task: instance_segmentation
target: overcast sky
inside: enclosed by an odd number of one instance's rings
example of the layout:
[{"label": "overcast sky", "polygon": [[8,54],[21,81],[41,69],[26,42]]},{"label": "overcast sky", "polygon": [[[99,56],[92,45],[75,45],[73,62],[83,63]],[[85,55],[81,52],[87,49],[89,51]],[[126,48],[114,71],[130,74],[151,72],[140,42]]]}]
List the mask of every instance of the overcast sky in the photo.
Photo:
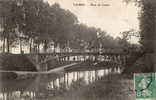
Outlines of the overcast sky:
[{"label": "overcast sky", "polygon": [[[104,30],[114,37],[118,36],[120,32],[127,30],[132,29],[132,28],[138,30],[139,28],[138,26],[139,22],[137,18],[139,9],[132,3],[127,5],[120,0],[45,0],[47,1],[51,4],[56,3],[56,2],[60,4],[62,8],[67,9],[74,13],[78,18],[80,22],[88,25],[89,26],[93,26],[98,27]],[[88,5],[92,2],[94,3],[109,4],[109,6],[103,6],[99,7],[95,6],[92,6]],[[74,6],[73,4],[77,3],[78,2],[84,3],[87,5],[83,6]]]}]

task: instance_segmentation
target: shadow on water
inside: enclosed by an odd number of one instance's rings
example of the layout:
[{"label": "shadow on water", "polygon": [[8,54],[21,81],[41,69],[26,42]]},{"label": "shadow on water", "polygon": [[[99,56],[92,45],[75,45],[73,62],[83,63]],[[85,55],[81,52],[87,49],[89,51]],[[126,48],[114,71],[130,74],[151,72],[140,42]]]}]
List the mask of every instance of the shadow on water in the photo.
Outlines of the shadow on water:
[{"label": "shadow on water", "polygon": [[[83,79],[84,84],[87,85],[98,80],[103,77],[109,75],[107,74],[116,73],[120,73],[120,69],[118,68],[113,69],[115,70],[109,69],[90,70],[88,71],[66,71],[65,73],[57,74],[35,75],[37,74],[33,75],[30,74],[22,76],[17,76],[16,74],[12,73],[1,73],[0,76],[4,76],[2,77],[0,77],[0,100],[37,100],[49,98],[52,98],[65,92],[66,91],[68,91],[73,85],[74,84],[81,79],[82,81]],[[11,77],[13,78],[8,78]],[[23,78],[24,77],[26,78]]]}]

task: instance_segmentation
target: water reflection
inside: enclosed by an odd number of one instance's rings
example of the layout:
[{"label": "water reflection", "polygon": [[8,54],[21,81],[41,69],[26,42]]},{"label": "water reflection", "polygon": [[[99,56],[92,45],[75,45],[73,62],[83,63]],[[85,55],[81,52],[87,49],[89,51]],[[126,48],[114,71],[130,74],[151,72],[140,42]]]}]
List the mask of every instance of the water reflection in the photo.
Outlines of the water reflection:
[{"label": "water reflection", "polygon": [[52,74],[46,75],[34,75],[33,77],[28,78],[30,79],[19,79],[21,78],[13,79],[1,79],[0,84],[0,100],[39,100],[38,98],[43,98],[43,99],[47,98],[51,98],[61,93],[61,91],[64,92],[62,89],[68,90],[72,86],[74,82],[76,82],[81,79],[82,80],[84,81],[85,85],[87,85],[96,81],[97,80],[98,80],[104,76],[107,76],[108,74],[115,73],[119,73],[121,72],[119,66],[118,68],[112,69],[111,68],[109,69],[91,70],[87,71],[73,71],[67,72],[57,75]]}]

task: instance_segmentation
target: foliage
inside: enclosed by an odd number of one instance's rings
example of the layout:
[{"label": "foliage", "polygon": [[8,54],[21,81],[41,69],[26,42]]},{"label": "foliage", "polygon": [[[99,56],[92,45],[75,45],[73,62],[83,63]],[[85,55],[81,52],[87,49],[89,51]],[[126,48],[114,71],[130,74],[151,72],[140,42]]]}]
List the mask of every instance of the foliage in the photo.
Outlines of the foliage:
[{"label": "foliage", "polygon": [[146,73],[153,72],[154,61],[153,58],[153,54],[138,54],[134,55],[129,55],[131,56],[127,59],[129,59],[126,63],[125,68],[123,72],[123,74],[128,74],[132,76],[133,76],[134,73]]},{"label": "foliage", "polygon": [[[140,29],[140,42],[142,45],[142,49],[144,53],[145,51],[145,55],[138,60],[133,64],[135,65],[131,67],[133,68],[128,68],[127,71],[130,72],[135,72],[137,68],[137,71],[142,72],[149,72],[153,71],[154,65],[154,61],[155,60],[151,59],[151,54],[154,54],[155,50],[155,31],[156,23],[155,18],[156,14],[155,10],[156,12],[156,1],[154,0],[136,0],[135,2],[138,4],[141,9],[141,11],[139,13]],[[125,0],[128,1],[132,1],[130,0]],[[149,59],[146,59],[147,58]],[[140,66],[142,67],[139,67]]]},{"label": "foliage", "polygon": [[142,11],[140,13],[140,18],[139,16],[140,22],[140,29],[141,33],[140,31],[141,38],[140,42],[143,46],[143,49],[147,52],[152,53],[150,52],[154,52],[154,49],[155,45],[154,47],[155,32],[155,14],[154,9],[155,9],[153,4],[149,2],[148,3],[144,2],[142,2]]},{"label": "foliage", "polygon": [[[10,50],[9,48],[11,47],[9,45],[13,43],[13,41],[15,41],[16,36],[15,32],[16,26],[15,14],[16,15],[14,8],[15,10],[15,3],[12,1],[4,2],[6,1],[0,3],[1,10],[0,11],[1,24],[2,23],[1,25],[3,29],[2,33],[1,31],[0,33],[1,41],[2,39],[4,44],[6,40],[7,44],[7,52],[11,51]],[[4,49],[3,50],[4,52]]]},{"label": "foliage", "polygon": [[[121,48],[123,44],[120,44],[121,40],[121,38],[114,38],[110,36],[104,31],[100,29],[93,27],[88,27],[87,25],[81,24],[78,21],[77,17],[72,13],[71,12],[60,7],[60,5],[56,3],[52,5],[50,5],[42,0],[10,0],[6,1],[1,1],[2,6],[0,12],[3,31],[0,35],[1,35],[3,42],[3,50],[4,52],[7,47],[9,52],[10,45],[20,45],[21,51],[22,53],[22,46],[24,45],[29,46],[30,50],[30,52],[40,52],[40,46],[44,46],[43,47],[44,52],[47,52],[47,49],[51,47],[52,43],[56,46],[60,46],[61,49],[69,48],[74,49],[84,50],[89,49],[87,50],[103,48],[105,49],[112,48],[110,49],[117,48]],[[7,40],[7,46],[4,45]],[[128,41],[121,41],[126,43]]]},{"label": "foliage", "polygon": [[122,0],[127,3],[132,2],[136,2],[136,3],[141,9],[140,13],[139,11],[140,28],[140,42],[142,45],[143,50],[148,53],[150,53],[154,52],[155,42],[154,44],[155,34],[155,17],[156,1],[154,0]]}]

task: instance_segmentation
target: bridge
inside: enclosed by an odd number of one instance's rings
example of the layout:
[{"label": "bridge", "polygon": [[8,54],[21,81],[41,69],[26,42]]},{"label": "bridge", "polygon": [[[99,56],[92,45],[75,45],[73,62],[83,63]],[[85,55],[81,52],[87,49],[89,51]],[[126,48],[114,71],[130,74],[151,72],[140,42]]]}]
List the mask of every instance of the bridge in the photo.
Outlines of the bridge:
[{"label": "bridge", "polygon": [[[58,90],[63,86],[66,88],[70,87],[71,82],[75,82],[79,79],[88,77],[87,78],[87,80],[88,84],[97,80],[101,78],[101,74],[103,76],[107,75],[107,70],[108,72],[109,73],[118,72],[118,69],[123,67],[126,63],[127,59],[129,55],[125,53],[117,53],[113,52],[109,53],[87,52],[84,52],[76,53],[73,52],[69,53],[54,53],[26,54],[22,54],[25,56],[33,63],[38,71],[39,72],[21,71],[0,71],[1,72],[11,72],[20,75],[19,79],[13,80],[13,83],[2,81],[4,82],[2,86],[0,88],[0,92],[4,93],[2,95],[7,94],[8,96],[15,91],[19,91],[19,92],[21,96],[23,92],[28,92],[30,95],[33,94],[32,98],[36,98],[43,94],[45,95],[50,94],[55,95],[57,91]],[[97,68],[99,63],[103,71],[96,69],[90,69],[89,67]],[[85,70],[80,71],[87,64],[89,64],[85,73]],[[51,73],[55,73],[58,74],[58,72],[61,72],[59,77]],[[26,81],[23,74],[27,74],[28,78]],[[69,69],[63,73],[62,72],[67,69]],[[115,70],[113,72],[113,66]],[[29,77],[29,73],[31,77],[30,79]],[[82,66],[81,68],[79,67],[77,66]],[[107,68],[105,68],[109,66],[111,67]],[[26,88],[25,89],[26,86],[30,86]],[[71,79],[70,75],[71,76],[73,77]],[[84,66],[80,65],[84,64]],[[21,78],[24,77],[23,79]]]},{"label": "bridge", "polygon": [[28,54],[24,54],[35,66],[38,71],[40,72],[44,71],[48,71],[52,69],[56,68],[60,66],[66,65],[74,63],[82,64],[89,63],[91,65],[97,65],[101,63],[101,64],[106,65],[120,66],[120,67],[125,65],[126,61],[128,55],[126,53],[122,52],[103,52],[105,53],[93,52],[64,52],[62,53],[38,53]]}]

